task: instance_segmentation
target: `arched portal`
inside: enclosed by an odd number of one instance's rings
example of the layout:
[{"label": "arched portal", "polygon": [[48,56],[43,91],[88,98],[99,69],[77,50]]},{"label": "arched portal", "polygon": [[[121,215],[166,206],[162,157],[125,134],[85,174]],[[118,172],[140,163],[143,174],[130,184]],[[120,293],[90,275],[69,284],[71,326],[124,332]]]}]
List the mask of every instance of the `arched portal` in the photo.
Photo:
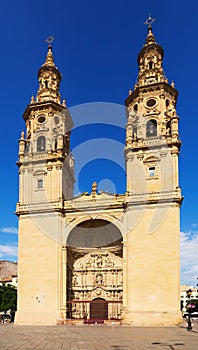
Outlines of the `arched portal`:
[{"label": "arched portal", "polygon": [[87,220],[82,222],[72,229],[67,239],[67,246],[79,248],[96,248],[101,247],[114,246],[118,244],[122,240],[122,236],[120,230],[112,223],[106,220],[98,219]]},{"label": "arched portal", "polygon": [[123,286],[123,270],[122,247],[122,235],[119,229],[113,223],[100,219],[87,220],[79,224],[72,229],[67,239],[67,318],[74,319],[84,319],[88,320],[95,319],[120,319],[121,315]]}]

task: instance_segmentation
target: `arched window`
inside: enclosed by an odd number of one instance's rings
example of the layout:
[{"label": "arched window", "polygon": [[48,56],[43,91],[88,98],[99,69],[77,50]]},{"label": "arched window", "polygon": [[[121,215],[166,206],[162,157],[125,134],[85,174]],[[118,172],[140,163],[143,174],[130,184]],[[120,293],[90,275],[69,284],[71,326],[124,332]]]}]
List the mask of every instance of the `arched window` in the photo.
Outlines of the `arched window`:
[{"label": "arched window", "polygon": [[37,152],[41,152],[45,151],[46,147],[46,140],[44,136],[39,136],[37,140]]},{"label": "arched window", "polygon": [[149,120],[146,125],[146,137],[152,137],[157,136],[157,124],[156,120]]},{"label": "arched window", "polygon": [[138,110],[138,104],[135,104],[133,108],[136,113]]},{"label": "arched window", "polygon": [[149,69],[150,71],[153,67],[153,62],[151,60],[149,63]]},{"label": "arched window", "polygon": [[166,131],[167,135],[170,135],[171,133],[171,121],[169,121],[168,123],[167,121],[166,127]]}]

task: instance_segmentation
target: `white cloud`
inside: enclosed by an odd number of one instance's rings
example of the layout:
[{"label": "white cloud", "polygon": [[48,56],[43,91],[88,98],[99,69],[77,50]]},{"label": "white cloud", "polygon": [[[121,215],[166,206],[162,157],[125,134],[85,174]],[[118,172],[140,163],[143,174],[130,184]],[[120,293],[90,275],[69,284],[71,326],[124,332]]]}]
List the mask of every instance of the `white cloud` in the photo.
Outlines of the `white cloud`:
[{"label": "white cloud", "polygon": [[180,242],[181,246],[181,283],[184,284],[189,284],[193,286],[195,286],[197,282],[198,272],[198,232],[194,232],[191,231],[187,232],[181,232],[181,238]]},{"label": "white cloud", "polygon": [[18,251],[17,246],[11,245],[0,245],[0,258],[2,258],[8,260],[12,258],[13,257],[17,257],[18,253]]},{"label": "white cloud", "polygon": [[0,229],[0,230],[2,233],[6,233],[17,234],[18,232],[17,228],[15,227],[4,227]]}]

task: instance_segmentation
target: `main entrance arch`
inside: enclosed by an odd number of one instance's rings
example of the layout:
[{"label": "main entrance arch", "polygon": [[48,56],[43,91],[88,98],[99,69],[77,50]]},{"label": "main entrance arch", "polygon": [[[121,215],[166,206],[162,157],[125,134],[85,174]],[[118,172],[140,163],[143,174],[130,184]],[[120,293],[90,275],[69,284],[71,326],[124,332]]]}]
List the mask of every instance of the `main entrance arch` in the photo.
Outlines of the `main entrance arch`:
[{"label": "main entrance arch", "polygon": [[105,220],[97,219],[85,221],[73,228],[68,236],[67,243],[67,318],[74,319],[96,319],[121,319],[122,298],[123,290],[123,270],[122,247],[122,236],[120,230],[113,224]]},{"label": "main entrance arch", "polygon": [[95,248],[111,246],[115,246],[122,241],[122,235],[118,227],[113,223],[103,219],[91,219],[83,221],[73,228],[70,232],[67,238],[67,246],[71,247],[80,248]]}]

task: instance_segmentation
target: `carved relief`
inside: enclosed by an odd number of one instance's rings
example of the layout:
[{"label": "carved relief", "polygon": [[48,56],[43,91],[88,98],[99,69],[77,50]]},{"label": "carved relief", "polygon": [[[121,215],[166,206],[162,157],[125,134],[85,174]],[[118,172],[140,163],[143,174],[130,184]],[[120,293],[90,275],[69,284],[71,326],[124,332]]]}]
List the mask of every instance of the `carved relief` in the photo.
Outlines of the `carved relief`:
[{"label": "carved relief", "polygon": [[[99,249],[93,252],[86,254],[82,257],[78,258],[78,253],[76,256],[76,260],[74,261],[72,270],[70,271],[71,275],[71,284],[70,289],[68,292],[68,299],[71,300],[73,299],[70,318],[83,318],[85,315],[85,308],[86,310],[86,317],[89,317],[89,305],[88,301],[92,302],[96,298],[101,298],[109,302],[109,312],[112,311],[113,306],[113,302],[121,302],[116,305],[116,309],[114,313],[114,318],[119,318],[121,314],[122,297],[123,287],[123,281],[122,258],[110,252]],[[72,266],[72,260],[69,265]],[[86,304],[82,302],[86,300]],[[111,316],[109,313],[109,319]]]}]

